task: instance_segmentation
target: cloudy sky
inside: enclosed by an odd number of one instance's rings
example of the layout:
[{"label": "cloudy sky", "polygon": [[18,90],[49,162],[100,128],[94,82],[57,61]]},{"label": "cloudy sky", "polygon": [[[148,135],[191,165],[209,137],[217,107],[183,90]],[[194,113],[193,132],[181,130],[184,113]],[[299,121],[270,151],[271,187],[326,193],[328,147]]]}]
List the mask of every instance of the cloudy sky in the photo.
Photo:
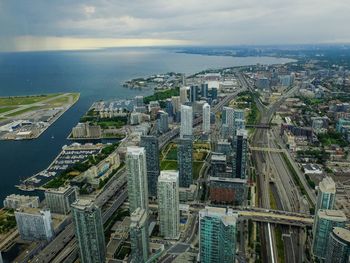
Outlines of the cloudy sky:
[{"label": "cloudy sky", "polygon": [[205,0],[99,0],[92,1],[69,0],[0,0],[0,50],[5,51],[76,49],[123,46],[184,45],[200,45],[275,44],[330,43],[350,43],[350,0],[217,0],[213,1]]}]

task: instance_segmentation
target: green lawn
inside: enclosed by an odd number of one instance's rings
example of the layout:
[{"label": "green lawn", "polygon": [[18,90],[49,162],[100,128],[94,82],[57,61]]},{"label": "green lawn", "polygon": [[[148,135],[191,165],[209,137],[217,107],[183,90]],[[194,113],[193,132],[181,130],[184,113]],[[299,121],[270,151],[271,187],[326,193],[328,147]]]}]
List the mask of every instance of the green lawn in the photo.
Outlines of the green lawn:
[{"label": "green lawn", "polygon": [[178,168],[178,166],[177,161],[169,160],[165,160],[161,161],[161,170],[177,170]]},{"label": "green lawn", "polygon": [[197,179],[199,177],[199,173],[204,163],[205,162],[193,162],[193,172],[192,170],[193,175],[193,179]]},{"label": "green lawn", "polygon": [[177,148],[175,145],[173,148],[172,146],[170,150],[169,150],[165,159],[170,160],[177,160]]},{"label": "green lawn", "polygon": [[1,108],[0,109],[0,114],[3,113],[8,112],[6,111],[10,111],[16,108],[17,107],[3,107]]},{"label": "green lawn", "polygon": [[7,117],[11,117],[15,116],[28,112],[36,110],[43,107],[38,106],[34,106],[32,107],[31,107],[17,111],[6,115]]},{"label": "green lawn", "polygon": [[27,105],[35,103],[52,98],[61,94],[55,94],[35,95],[31,96],[27,96],[11,97],[1,97],[0,100],[0,106],[10,106]]}]

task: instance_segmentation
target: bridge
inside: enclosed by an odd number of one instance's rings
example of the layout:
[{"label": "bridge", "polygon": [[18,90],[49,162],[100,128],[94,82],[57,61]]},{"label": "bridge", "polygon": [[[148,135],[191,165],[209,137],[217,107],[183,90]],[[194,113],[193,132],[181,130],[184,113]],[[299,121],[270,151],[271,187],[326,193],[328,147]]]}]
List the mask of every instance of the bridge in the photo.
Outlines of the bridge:
[{"label": "bridge", "polygon": [[259,124],[249,124],[245,125],[247,129],[248,128],[256,128],[265,129],[269,129],[271,128],[270,124],[261,123]]},{"label": "bridge", "polygon": [[249,147],[250,150],[253,151],[269,152],[277,153],[281,153],[285,152],[285,149],[274,148],[262,147]]},{"label": "bridge", "polygon": [[239,218],[244,219],[250,219],[257,222],[262,222],[266,223],[277,224],[295,226],[301,227],[312,226],[314,221],[312,217],[297,216],[282,214],[276,214],[272,212],[267,212],[247,211],[238,211]]}]

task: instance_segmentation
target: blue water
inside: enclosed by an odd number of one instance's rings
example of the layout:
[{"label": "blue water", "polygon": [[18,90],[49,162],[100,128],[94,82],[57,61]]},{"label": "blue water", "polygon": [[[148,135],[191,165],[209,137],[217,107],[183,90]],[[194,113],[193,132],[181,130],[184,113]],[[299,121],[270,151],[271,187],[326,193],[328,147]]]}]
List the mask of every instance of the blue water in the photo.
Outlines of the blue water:
[{"label": "blue water", "polygon": [[131,98],[137,95],[150,93],[151,91],[130,90],[122,87],[124,81],[133,78],[158,73],[164,73],[172,71],[190,74],[204,69],[257,64],[272,64],[288,62],[288,59],[264,57],[250,57],[242,58],[207,56],[175,53],[166,50],[156,49],[117,49],[111,50],[68,52],[37,52],[15,53],[0,53],[0,96],[24,95],[59,92],[81,92],[81,97],[77,104],[68,111],[43,134],[37,139],[29,141],[0,141],[0,203],[8,194],[20,192],[13,186],[19,183],[19,180],[30,176],[46,168],[60,151],[62,146],[69,143],[66,139],[71,129],[77,122],[82,114],[88,109],[92,102],[101,99],[124,98]]}]

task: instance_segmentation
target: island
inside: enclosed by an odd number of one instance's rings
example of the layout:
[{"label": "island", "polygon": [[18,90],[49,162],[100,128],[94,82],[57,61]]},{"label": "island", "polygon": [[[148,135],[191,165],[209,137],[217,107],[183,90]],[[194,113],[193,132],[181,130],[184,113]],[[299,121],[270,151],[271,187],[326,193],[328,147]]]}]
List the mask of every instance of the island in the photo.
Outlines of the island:
[{"label": "island", "polygon": [[78,101],[80,94],[78,93],[55,93],[53,94],[32,95],[26,96],[20,96],[0,97],[0,140],[16,140],[33,139],[37,138],[66,111]]}]

